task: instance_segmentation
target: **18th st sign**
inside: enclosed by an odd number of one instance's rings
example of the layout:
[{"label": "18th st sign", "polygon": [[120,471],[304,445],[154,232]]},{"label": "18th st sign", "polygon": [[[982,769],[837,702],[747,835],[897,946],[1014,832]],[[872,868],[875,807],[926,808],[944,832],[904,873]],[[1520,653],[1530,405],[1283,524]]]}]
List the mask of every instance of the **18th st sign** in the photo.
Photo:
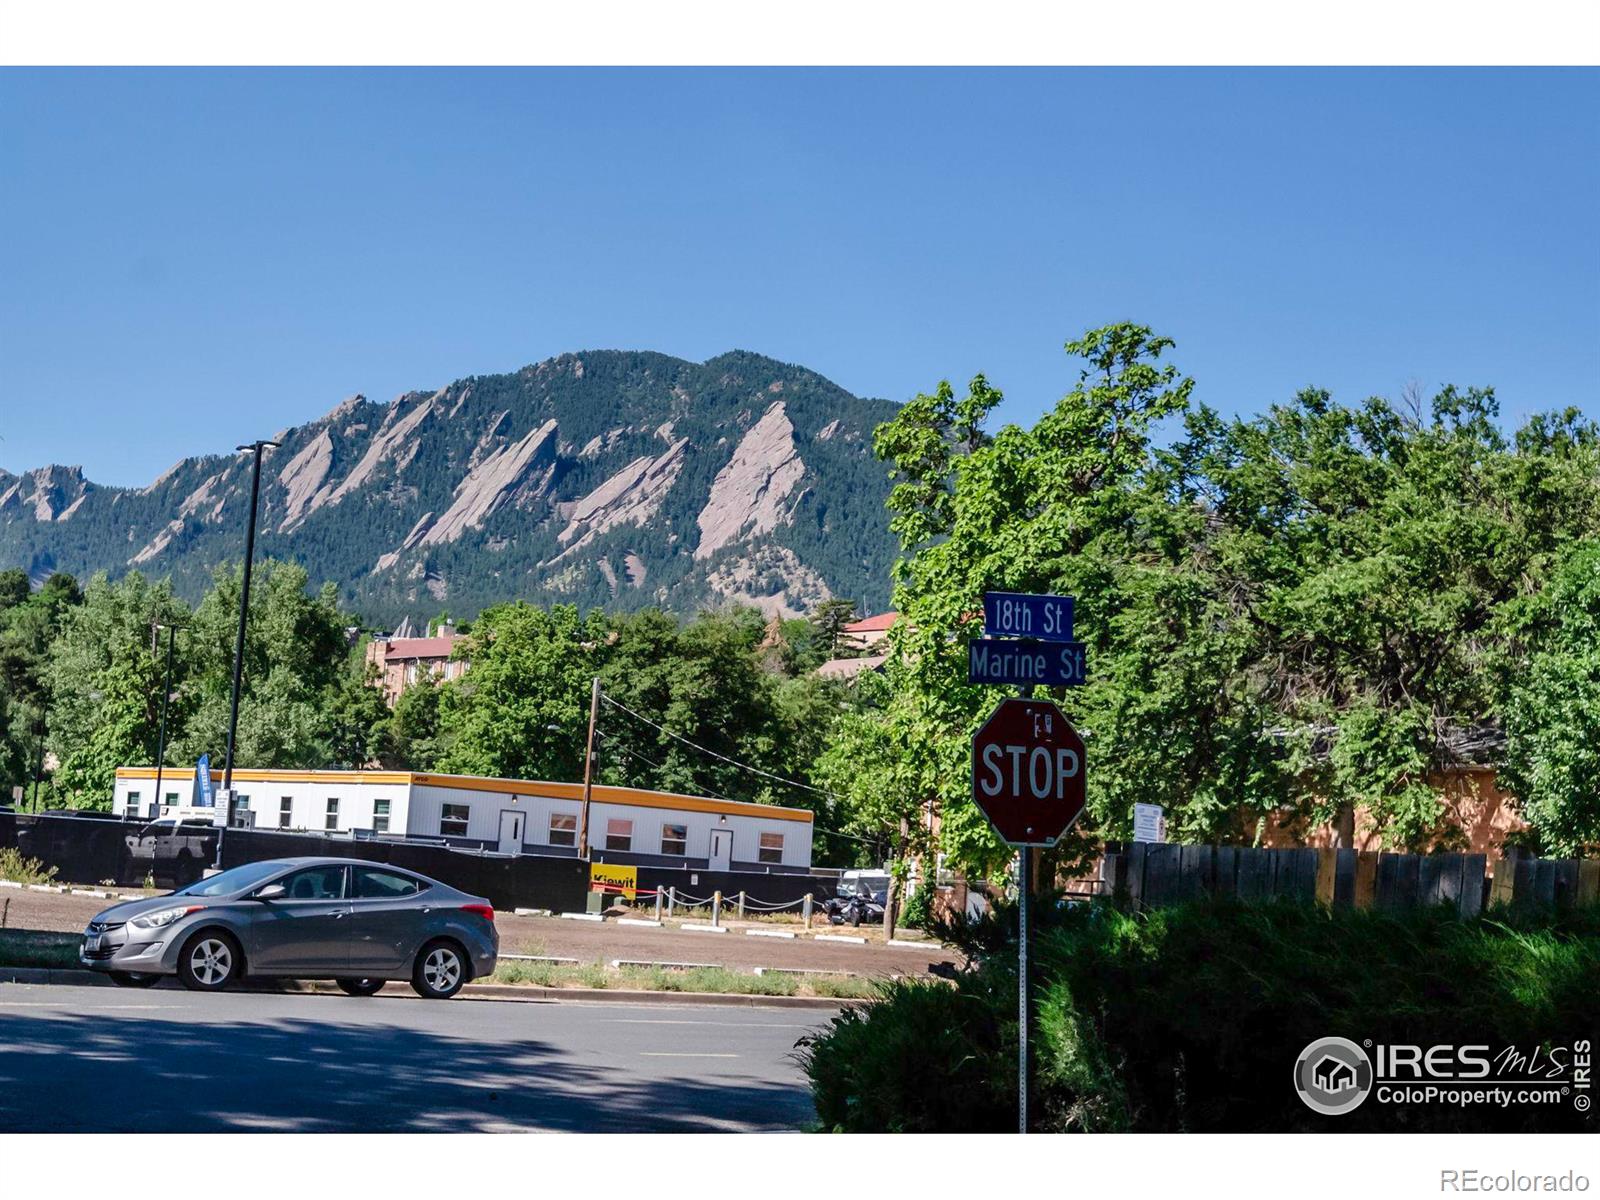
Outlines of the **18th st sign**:
[{"label": "18th st sign", "polygon": [[1085,804],[1084,743],[1057,706],[1052,701],[1014,698],[1002,701],[973,738],[973,799],[1004,841],[1019,846],[1053,846],[1081,814]]}]

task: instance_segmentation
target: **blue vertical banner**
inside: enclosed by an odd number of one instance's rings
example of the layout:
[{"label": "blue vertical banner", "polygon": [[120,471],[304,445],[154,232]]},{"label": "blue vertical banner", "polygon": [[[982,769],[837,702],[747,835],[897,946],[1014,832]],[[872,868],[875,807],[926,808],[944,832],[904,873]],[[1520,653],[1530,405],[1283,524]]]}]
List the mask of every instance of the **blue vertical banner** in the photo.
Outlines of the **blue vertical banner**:
[{"label": "blue vertical banner", "polygon": [[212,807],[215,803],[215,799],[209,764],[209,758],[208,754],[202,754],[197,761],[196,776],[197,795],[195,804],[199,807]]}]

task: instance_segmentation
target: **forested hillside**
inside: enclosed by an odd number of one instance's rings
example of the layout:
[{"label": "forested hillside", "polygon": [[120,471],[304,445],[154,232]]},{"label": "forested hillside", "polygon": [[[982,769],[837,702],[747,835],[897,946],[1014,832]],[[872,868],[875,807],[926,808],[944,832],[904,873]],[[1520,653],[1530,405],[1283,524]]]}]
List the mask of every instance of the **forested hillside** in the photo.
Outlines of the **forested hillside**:
[{"label": "forested hillside", "polygon": [[[882,519],[888,479],[870,449],[871,432],[896,406],[855,397],[813,372],[749,353],[733,352],[699,364],[654,353],[604,351],[564,355],[511,374],[476,376],[380,404],[355,396],[316,421],[279,432],[264,466],[259,554],[300,562],[312,579],[334,581],[341,601],[375,624],[449,611],[467,618],[489,604],[516,598],[627,610],[659,605],[682,613],[734,601],[793,616],[834,595],[882,606],[895,545]],[[218,564],[240,558],[249,488],[248,455],[186,457],[142,489],[97,486],[74,467],[50,466],[0,478],[0,567],[20,567],[39,583],[53,572],[170,577],[178,595],[198,601]],[[240,441],[264,432],[241,427]]]}]

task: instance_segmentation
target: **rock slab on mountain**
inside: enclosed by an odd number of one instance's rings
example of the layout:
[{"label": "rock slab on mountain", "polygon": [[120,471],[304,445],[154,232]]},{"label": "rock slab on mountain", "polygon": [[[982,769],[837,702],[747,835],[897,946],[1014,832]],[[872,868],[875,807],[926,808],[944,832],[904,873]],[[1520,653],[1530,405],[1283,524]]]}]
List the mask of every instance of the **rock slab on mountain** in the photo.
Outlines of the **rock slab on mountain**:
[{"label": "rock slab on mountain", "polygon": [[[886,527],[887,475],[871,453],[871,431],[895,411],[889,402],[856,398],[812,371],[739,351],[698,364],[654,353],[605,351],[564,355],[506,375],[479,376],[379,404],[356,395],[317,420],[284,432],[264,465],[257,553],[301,561],[315,579],[336,580],[347,601],[371,621],[431,615],[443,607],[462,617],[507,598],[624,608],[656,604],[682,612],[732,601],[790,616],[838,594],[878,607],[885,602],[895,544]],[[215,565],[239,558],[250,482],[246,459],[230,455],[185,458],[143,489],[96,486],[73,467],[50,466],[0,478],[0,565],[21,565],[37,579],[53,571],[166,574],[192,599],[205,589]]]}]

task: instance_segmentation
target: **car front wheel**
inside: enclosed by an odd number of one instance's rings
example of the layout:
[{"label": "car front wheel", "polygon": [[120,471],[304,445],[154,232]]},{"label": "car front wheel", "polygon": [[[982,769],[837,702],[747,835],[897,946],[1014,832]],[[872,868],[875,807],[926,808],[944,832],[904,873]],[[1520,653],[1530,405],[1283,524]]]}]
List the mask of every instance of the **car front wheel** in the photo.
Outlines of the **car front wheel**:
[{"label": "car front wheel", "polygon": [[179,956],[178,971],[180,980],[185,987],[199,991],[220,991],[242,975],[242,956],[237,944],[231,936],[216,930],[203,930],[190,939]]},{"label": "car front wheel", "polygon": [[381,990],[385,983],[384,979],[356,978],[342,978],[335,981],[337,986],[348,995],[359,997],[371,996]]},{"label": "car front wheel", "polygon": [[448,941],[437,941],[428,944],[419,952],[413,972],[412,987],[423,998],[447,999],[455,995],[466,981],[467,970],[464,955],[458,946]]}]

